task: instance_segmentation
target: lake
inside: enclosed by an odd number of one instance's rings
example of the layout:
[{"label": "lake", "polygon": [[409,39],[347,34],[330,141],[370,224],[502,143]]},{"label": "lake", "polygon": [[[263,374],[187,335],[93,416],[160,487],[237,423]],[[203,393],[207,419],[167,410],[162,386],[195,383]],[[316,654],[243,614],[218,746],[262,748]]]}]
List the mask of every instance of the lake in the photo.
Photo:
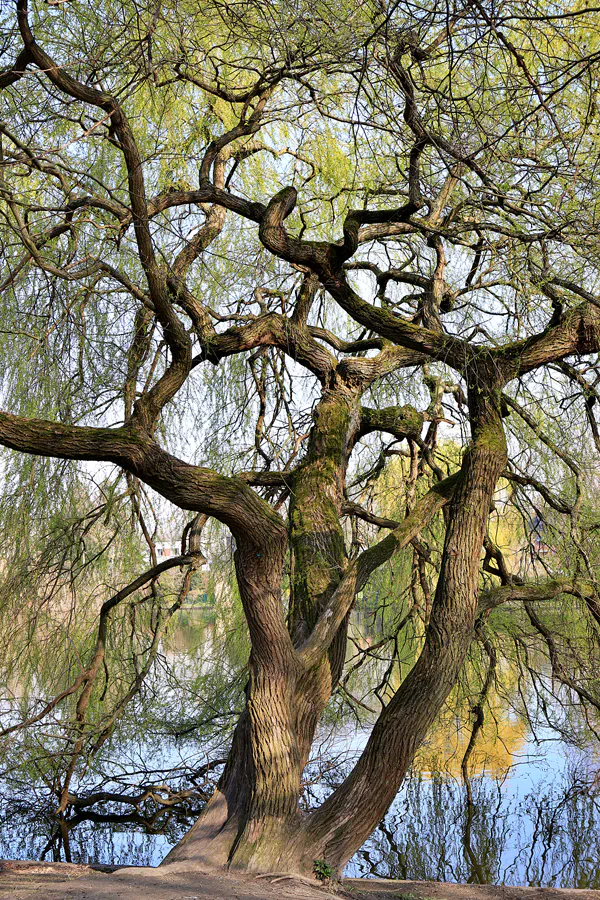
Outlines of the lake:
[{"label": "lake", "polygon": [[[478,744],[471,769],[472,805],[468,804],[459,768],[468,734],[463,727],[437,729],[431,736],[383,822],[347,866],[346,875],[356,876],[569,887],[600,887],[600,758],[597,744],[588,737],[570,741],[540,722],[534,728],[498,699],[494,727],[485,731]],[[194,797],[168,808],[146,799],[138,809],[114,802],[100,803],[56,819],[49,801],[49,774],[34,762],[27,772],[5,782],[0,820],[0,857],[143,865],[157,865],[187,829],[202,807],[202,798]],[[123,740],[107,747],[99,761],[98,772],[111,773],[94,788],[122,790],[148,779],[148,771],[172,770],[179,784],[186,785],[186,774],[205,764],[211,748],[188,737],[164,737],[147,728],[130,729]],[[368,734],[363,726],[348,723],[322,735],[319,758],[310,769],[326,769],[331,774],[309,790],[308,799],[318,800],[360,750]],[[197,662],[212,639],[209,627],[199,647],[182,624],[168,653],[176,669]],[[40,753],[44,750],[44,730],[39,731]],[[329,769],[327,759],[336,759],[337,766]]]}]

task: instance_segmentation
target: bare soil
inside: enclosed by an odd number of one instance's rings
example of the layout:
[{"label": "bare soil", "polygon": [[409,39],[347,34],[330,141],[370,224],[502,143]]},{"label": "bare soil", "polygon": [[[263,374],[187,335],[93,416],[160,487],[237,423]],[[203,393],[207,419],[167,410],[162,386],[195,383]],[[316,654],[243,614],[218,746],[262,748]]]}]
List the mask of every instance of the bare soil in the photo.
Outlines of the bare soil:
[{"label": "bare soil", "polygon": [[139,868],[92,867],[58,863],[0,861],[0,898],[14,900],[112,900],[226,900],[325,900],[334,896],[351,900],[390,900],[395,897],[410,900],[600,900],[600,890],[586,890],[469,885],[429,882],[346,879],[339,888],[315,886],[306,880],[274,875],[267,877],[235,876],[228,873],[175,871],[175,867],[161,869]]}]

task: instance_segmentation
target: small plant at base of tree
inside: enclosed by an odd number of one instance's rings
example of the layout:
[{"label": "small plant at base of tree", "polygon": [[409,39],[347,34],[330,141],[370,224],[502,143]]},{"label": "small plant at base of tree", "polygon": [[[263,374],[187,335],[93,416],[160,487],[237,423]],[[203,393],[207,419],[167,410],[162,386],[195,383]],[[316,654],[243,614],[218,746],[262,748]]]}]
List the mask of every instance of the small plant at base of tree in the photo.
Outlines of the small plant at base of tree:
[{"label": "small plant at base of tree", "polygon": [[315,859],[313,863],[313,871],[316,878],[323,883],[331,881],[333,878],[335,871],[334,867],[322,859]]}]

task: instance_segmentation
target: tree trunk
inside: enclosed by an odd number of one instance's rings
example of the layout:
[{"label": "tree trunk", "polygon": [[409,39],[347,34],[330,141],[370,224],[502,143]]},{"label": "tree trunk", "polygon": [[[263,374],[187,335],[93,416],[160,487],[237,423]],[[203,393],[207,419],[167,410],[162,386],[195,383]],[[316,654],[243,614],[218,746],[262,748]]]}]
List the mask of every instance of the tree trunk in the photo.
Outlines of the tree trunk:
[{"label": "tree trunk", "polygon": [[292,827],[297,824],[302,768],[295,725],[295,692],[301,670],[288,634],[281,602],[282,548],[274,548],[272,555],[250,543],[243,543],[236,550],[237,579],[252,638],[246,706],[235,729],[232,746],[226,767],[213,796],[198,821],[164,860],[163,864],[180,864],[187,868],[228,865],[249,870],[266,870],[276,864]]},{"label": "tree trunk", "polygon": [[423,649],[417,662],[376,723],[362,755],[351,774],[320,808],[307,817],[288,852],[289,863],[308,871],[316,859],[324,859],[338,871],[370,835],[389,808],[417,751],[458,677],[472,638],[476,616],[480,562],[487,522],[496,484],[506,462],[507,454],[497,394],[492,390],[482,392],[473,387],[469,395],[474,423],[472,445],[464,457],[460,481],[452,501],[436,595]]},{"label": "tree trunk", "polygon": [[[247,705],[236,728],[229,760],[214,795],[200,819],[165,859],[164,864],[207,865],[227,865],[248,870],[277,870],[300,826],[299,802],[302,772],[308,760],[318,722],[341,673],[345,657],[347,616],[327,655],[308,671],[302,669],[295,658],[281,649],[286,641],[275,638],[281,623],[274,623],[265,631],[265,611],[275,617],[282,603],[264,603],[264,593],[274,595],[280,585],[264,591],[264,564],[256,571],[255,550],[237,550],[236,563],[238,581],[252,640]],[[314,425],[307,454],[295,477],[290,514],[290,540],[292,555],[292,591],[286,637],[298,646],[310,632],[339,581],[347,558],[340,520],[347,462],[360,425],[360,409],[356,397],[347,392],[340,397],[326,393],[313,414]]]},{"label": "tree trunk", "polygon": [[[260,635],[254,635],[247,705],[237,727],[229,760],[215,793],[202,817],[164,861],[189,866],[226,865],[250,871],[288,871],[312,874],[315,859],[323,859],[339,871],[384,817],[417,751],[459,675],[473,635],[476,614],[481,553],[495,487],[506,462],[506,448],[497,395],[493,390],[470,390],[473,437],[461,468],[461,477],[452,501],[439,579],[424,646],[416,664],[377,721],[360,760],[346,781],[315,812],[301,817],[299,809],[301,778],[318,721],[335,681],[331,653],[310,671],[303,671],[281,641],[271,642],[267,653],[261,653]],[[294,573],[294,583],[300,587],[292,605],[292,623],[301,623],[311,611],[311,598],[321,605],[339,579],[336,565],[340,552],[340,532],[332,526],[337,493],[315,492],[324,471],[315,458],[306,464],[313,477],[302,485],[309,503],[293,506],[297,564],[304,554],[303,571]],[[244,605],[256,609],[265,591],[249,573],[255,561],[238,553],[237,564],[242,600],[247,590],[255,593]],[[311,533],[308,528],[310,503],[313,507],[313,520],[324,527]],[[273,634],[279,630],[281,623],[272,623]],[[305,587],[312,580],[318,591]],[[313,560],[315,572],[305,570]],[[312,538],[312,553],[305,549]],[[265,606],[274,612],[277,604]]]},{"label": "tree trunk", "polygon": [[[301,644],[312,631],[321,613],[338,585],[346,564],[346,550],[343,530],[340,522],[348,460],[360,428],[360,408],[356,392],[339,391],[330,393],[326,391],[313,413],[313,426],[307,451],[294,480],[290,511],[290,543],[292,558],[291,594],[289,626],[295,646]],[[342,624],[325,657],[311,669],[303,673],[297,686],[295,702],[296,727],[302,764],[306,766],[319,719],[342,673],[346,652],[349,613]]]},{"label": "tree trunk", "polygon": [[252,663],[247,705],[237,725],[228,761],[214,794],[200,818],[164,860],[162,865],[178,863],[183,868],[221,867],[226,866],[252,871],[267,871],[276,866],[286,844],[297,825],[301,770],[293,726],[289,688],[266,672],[258,673]]}]

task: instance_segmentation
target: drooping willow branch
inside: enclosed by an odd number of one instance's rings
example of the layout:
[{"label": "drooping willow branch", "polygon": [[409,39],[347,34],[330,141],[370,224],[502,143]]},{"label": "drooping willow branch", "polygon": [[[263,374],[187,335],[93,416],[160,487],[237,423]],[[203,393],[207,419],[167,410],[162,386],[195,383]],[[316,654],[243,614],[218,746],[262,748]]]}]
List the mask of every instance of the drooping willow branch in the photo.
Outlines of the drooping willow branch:
[{"label": "drooping willow branch", "polygon": [[61,692],[48,702],[40,712],[16,724],[1,730],[0,737],[4,737],[14,732],[27,728],[48,716],[63,700],[77,692],[80,688],[84,688],[82,695],[88,697],[96,677],[100,669],[104,657],[110,614],[115,607],[149,582],[157,580],[165,572],[176,567],[189,566],[192,561],[192,556],[184,555],[170,558],[153,567],[142,574],[102,604],[99,616],[96,641],[89,664],[84,671],[80,673],[70,686]]}]

